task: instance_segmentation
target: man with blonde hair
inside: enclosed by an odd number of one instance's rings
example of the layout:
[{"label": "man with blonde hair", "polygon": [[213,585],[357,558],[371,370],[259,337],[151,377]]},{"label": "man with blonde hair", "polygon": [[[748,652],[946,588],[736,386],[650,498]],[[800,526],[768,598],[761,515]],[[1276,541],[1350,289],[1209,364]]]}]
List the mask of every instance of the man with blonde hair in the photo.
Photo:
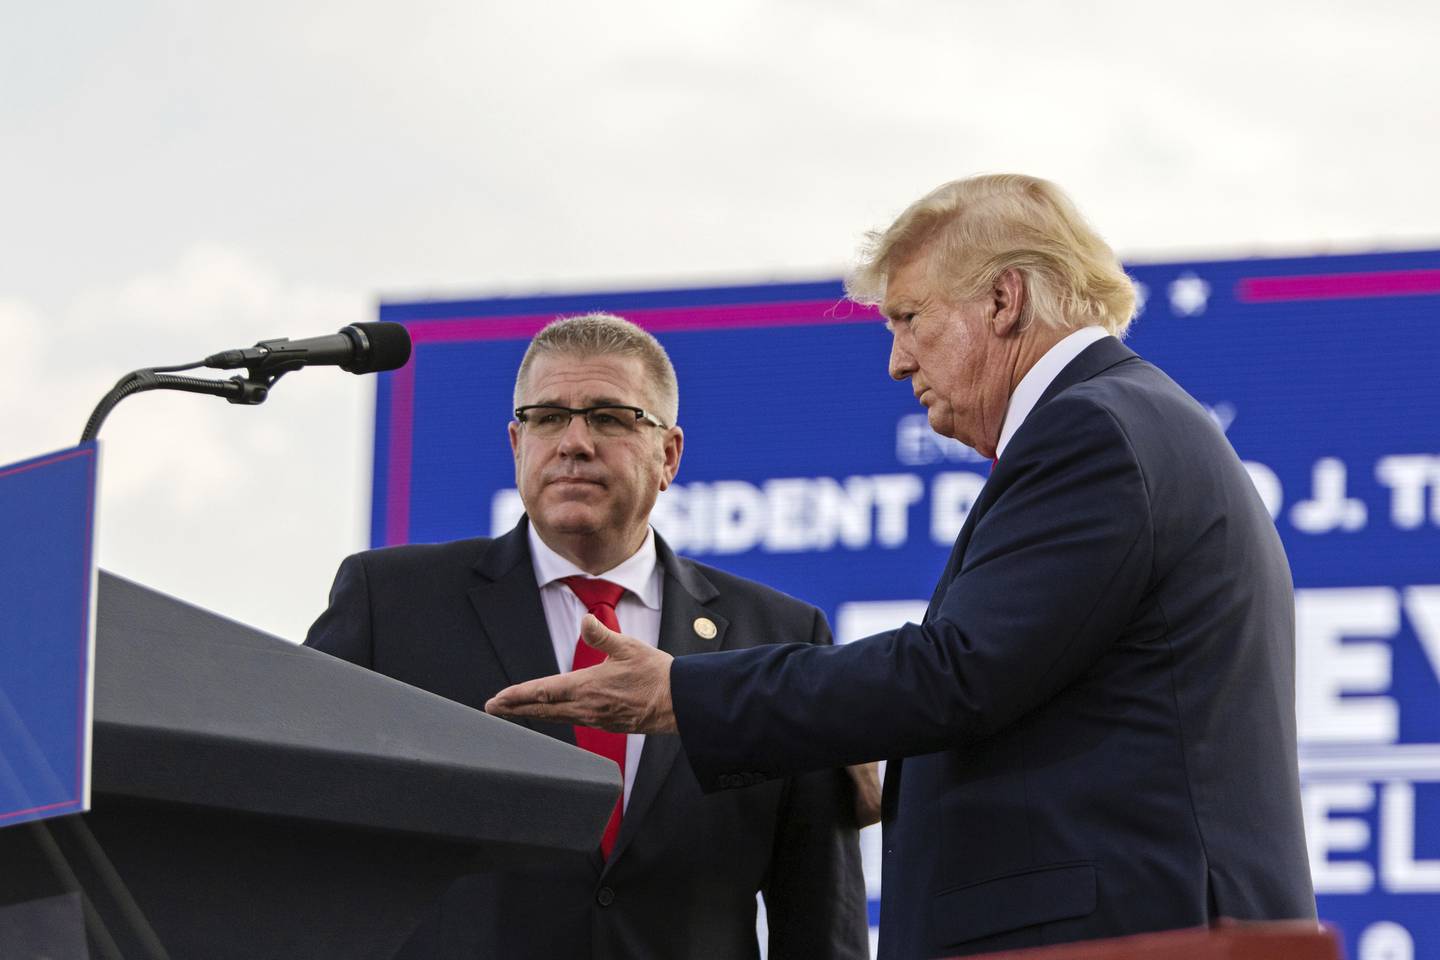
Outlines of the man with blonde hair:
[{"label": "man with blonde hair", "polygon": [[[475,708],[509,683],[583,669],[605,657],[580,639],[581,618],[593,613],[662,656],[740,649],[764,642],[829,645],[830,631],[818,609],[753,582],[676,556],[648,523],[657,495],[674,480],[683,451],[675,372],[661,344],[639,327],[611,314],[592,314],[555,321],[534,336],[517,372],[509,437],[525,517],[505,536],[369,550],[343,561],[327,609],[311,629],[306,644]],[[584,725],[530,723],[536,730],[607,757],[620,767],[624,788],[598,846],[587,854],[476,874],[454,885],[401,954],[405,959],[560,958],[567,960],[750,960],[757,955],[756,896],[766,903],[769,956],[775,960],[862,960],[868,953],[866,906],[857,837],[857,801],[850,778],[837,769],[806,771],[743,791],[705,795],[674,735],[615,735]]]},{"label": "man with blonde hair", "polygon": [[1315,915],[1299,801],[1294,703],[1294,607],[1288,565],[1276,531],[1234,451],[1198,402],[1119,342],[1133,314],[1134,293],[1115,256],[1053,184],[1027,176],[990,176],[948,183],[915,202],[889,229],[876,234],[848,285],[852,298],[880,305],[893,335],[888,372],[911,385],[934,430],[997,460],[963,527],[922,621],[832,650],[786,645],[671,659],[587,620],[586,637],[611,657],[596,669],[503,691],[486,709],[521,716],[576,718],[609,729],[676,730],[701,783],[716,790],[823,766],[890,757],[884,789],[884,848],[880,949],[882,959],[950,956],[1242,919],[1307,918]]}]

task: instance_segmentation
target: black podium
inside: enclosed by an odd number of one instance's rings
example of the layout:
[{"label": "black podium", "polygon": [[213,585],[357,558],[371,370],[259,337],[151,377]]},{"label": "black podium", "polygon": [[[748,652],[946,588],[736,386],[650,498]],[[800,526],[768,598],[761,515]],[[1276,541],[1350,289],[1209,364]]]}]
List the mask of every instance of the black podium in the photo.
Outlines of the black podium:
[{"label": "black podium", "polygon": [[102,573],[98,597],[92,811],[88,814],[0,829],[0,923],[72,924],[76,956],[212,960],[282,958],[391,958],[426,909],[454,879],[469,872],[594,847],[621,788],[614,763],[515,725],[214,615],[113,575]]}]

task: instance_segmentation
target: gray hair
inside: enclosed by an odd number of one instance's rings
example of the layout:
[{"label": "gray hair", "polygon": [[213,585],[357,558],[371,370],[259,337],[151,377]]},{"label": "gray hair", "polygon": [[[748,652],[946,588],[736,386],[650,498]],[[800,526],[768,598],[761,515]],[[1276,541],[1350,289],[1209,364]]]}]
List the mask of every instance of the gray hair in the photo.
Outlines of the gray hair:
[{"label": "gray hair", "polygon": [[649,333],[633,323],[613,314],[595,312],[584,315],[557,319],[546,326],[531,340],[517,371],[513,400],[516,407],[523,404],[522,394],[529,371],[536,357],[543,354],[564,354],[577,357],[610,356],[626,356],[638,358],[646,372],[657,409],[650,411],[668,426],[674,426],[678,418],[678,384],[673,365],[662,345]]},{"label": "gray hair", "polygon": [[857,302],[874,305],[882,303],[889,274],[916,255],[928,250],[930,276],[959,301],[984,296],[1006,269],[1016,269],[1024,280],[1026,295],[1021,323],[1036,321],[1065,330],[1096,323],[1118,337],[1124,335],[1134,314],[1135,288],[1112,250],[1081,216],[1067,196],[1054,183],[1034,177],[1010,174],[980,176],[946,183],[915,202],[886,230],[869,232],[861,261],[846,280],[847,295]]}]

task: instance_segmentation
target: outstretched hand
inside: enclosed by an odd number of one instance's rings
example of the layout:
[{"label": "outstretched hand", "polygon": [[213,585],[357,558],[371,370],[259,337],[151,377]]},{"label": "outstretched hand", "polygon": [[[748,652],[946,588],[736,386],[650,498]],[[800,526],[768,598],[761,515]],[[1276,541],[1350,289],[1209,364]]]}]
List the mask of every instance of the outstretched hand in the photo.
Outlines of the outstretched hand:
[{"label": "outstretched hand", "polygon": [[676,732],[677,728],[672,706],[669,679],[671,655],[605,627],[595,616],[586,614],[581,623],[581,638],[608,659],[596,665],[565,674],[532,680],[503,689],[485,704],[486,713],[499,716],[565,722],[614,732],[651,734]]}]

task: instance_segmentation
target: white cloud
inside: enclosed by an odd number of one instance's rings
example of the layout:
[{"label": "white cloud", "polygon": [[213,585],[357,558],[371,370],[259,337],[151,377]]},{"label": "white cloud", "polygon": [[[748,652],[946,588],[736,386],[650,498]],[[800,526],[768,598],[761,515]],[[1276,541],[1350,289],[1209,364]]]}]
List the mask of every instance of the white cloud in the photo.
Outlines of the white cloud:
[{"label": "white cloud", "polygon": [[[203,395],[158,390],[133,396],[116,407],[102,429],[102,464],[97,555],[102,567],[295,639],[323,605],[330,575],[342,554],[361,546],[360,505],[372,384],[332,368],[288,374],[264,406],[240,407]],[[79,292],[51,320],[23,302],[0,302],[0,329],[18,361],[18,375],[0,382],[0,402],[6,410],[27,410],[0,442],[0,462],[8,462],[75,442],[92,406],[118,377],[134,368],[195,360],[210,353],[272,337],[317,335],[374,317],[364,294],[288,283],[273,268],[237,251],[211,247],[189,250],[175,262],[108,288]],[[196,375],[221,379],[228,374],[201,370]]]},{"label": "white cloud", "polygon": [[[1122,0],[1107,5],[799,0],[702,5],[643,2],[526,4],[451,0],[333,5],[271,1],[201,4],[157,0],[77,9],[59,0],[0,28],[0,211],[0,334],[7,346],[0,384],[0,461],[72,444],[93,404],[122,372],[282,335],[307,336],[373,317],[370,295],[442,291],[470,293],[835,274],[863,234],[937,182],[982,170],[1020,169],[1056,178],[1123,254],[1151,259],[1160,251],[1308,250],[1320,245],[1431,244],[1440,233],[1440,193],[1418,188],[1440,164],[1440,72],[1431,67],[1440,7],[1420,0],[1364,5],[1217,1],[1202,8]],[[101,560],[117,570],[293,637],[318,607],[338,556],[363,540],[370,384],[331,370],[290,376],[265,406],[248,410],[190,394],[127,400],[107,424]]]}]

